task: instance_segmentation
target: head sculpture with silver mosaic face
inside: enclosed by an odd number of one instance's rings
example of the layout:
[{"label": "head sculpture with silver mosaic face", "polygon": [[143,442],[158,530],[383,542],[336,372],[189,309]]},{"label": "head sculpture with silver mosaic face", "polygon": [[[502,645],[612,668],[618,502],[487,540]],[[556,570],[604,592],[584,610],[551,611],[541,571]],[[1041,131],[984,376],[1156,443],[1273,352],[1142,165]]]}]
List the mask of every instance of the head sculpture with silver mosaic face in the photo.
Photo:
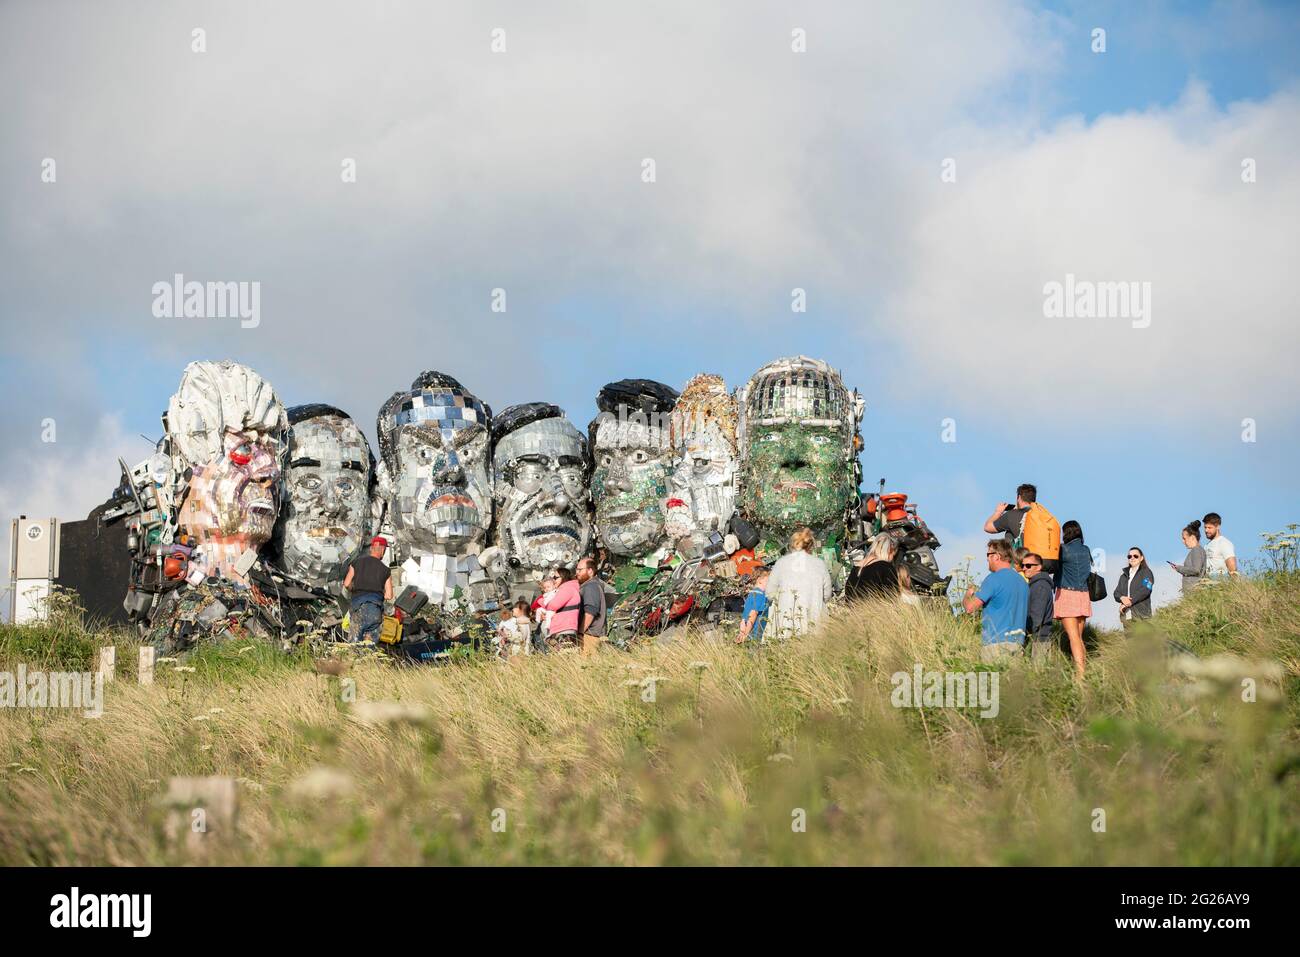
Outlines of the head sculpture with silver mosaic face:
[{"label": "head sculpture with silver mosaic face", "polygon": [[387,495],[388,520],[403,551],[456,555],[484,542],[492,515],[491,481],[489,473],[490,409],[452,377],[432,370],[417,377],[409,390],[396,392],[379,411],[377,427],[381,458],[381,480]]},{"label": "head sculpture with silver mosaic face", "polygon": [[859,478],[857,456],[862,443],[857,428],[864,407],[860,396],[845,387],[838,372],[823,361],[800,356],[775,360],[758,370],[742,390],[740,439],[742,467],[741,509],[764,534],[786,536],[800,526],[808,526],[825,539],[842,531],[847,512],[857,499]]},{"label": "head sculpture with silver mosaic face", "polygon": [[511,566],[536,575],[555,565],[571,566],[586,552],[591,536],[587,479],[590,463],[586,437],[566,418],[562,409],[547,402],[511,406],[495,416],[492,424],[494,493],[497,504],[497,543]]},{"label": "head sculpture with silver mosaic face", "polygon": [[712,532],[725,533],[735,508],[739,466],[737,405],[720,375],[700,374],[691,379],[683,389],[670,418],[670,438],[675,461],[671,482],[674,495],[685,504],[684,520],[677,521],[669,509],[668,532],[675,539],[689,533],[698,543]]},{"label": "head sculpture with silver mosaic face", "polygon": [[348,414],[334,407],[322,403],[291,407],[287,412],[290,425],[288,462],[284,476],[285,498],[275,532],[277,566],[294,577],[315,587],[336,590],[345,574],[348,564],[359,554],[366,541],[372,525],[372,495],[375,461],[366,437]]},{"label": "head sculpture with silver mosaic face", "polygon": [[189,469],[188,490],[176,520],[180,529],[195,541],[195,554],[191,561],[207,574],[242,580],[245,573],[237,568],[245,551],[257,551],[271,536],[279,512],[281,471],[288,423],[285,410],[269,383],[250,368],[230,360],[191,362],[185,369],[177,391],[170,399],[164,423],[173,472],[180,477]]},{"label": "head sculpture with silver mosaic face", "polygon": [[598,537],[615,557],[640,557],[655,551],[665,543],[664,519],[672,460],[669,419],[678,397],[676,389],[652,380],[622,380],[606,385],[597,396],[598,415],[588,426],[594,464],[590,484]]}]

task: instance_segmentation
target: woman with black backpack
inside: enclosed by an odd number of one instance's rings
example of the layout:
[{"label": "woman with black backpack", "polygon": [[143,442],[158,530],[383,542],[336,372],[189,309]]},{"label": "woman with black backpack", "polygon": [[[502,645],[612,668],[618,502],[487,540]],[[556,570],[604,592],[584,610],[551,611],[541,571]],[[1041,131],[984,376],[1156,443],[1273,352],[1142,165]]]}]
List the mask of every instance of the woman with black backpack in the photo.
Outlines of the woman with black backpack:
[{"label": "woman with black backpack", "polygon": [[1071,654],[1080,680],[1084,676],[1085,662],[1084,627],[1092,612],[1089,583],[1092,566],[1090,551],[1085,544],[1081,527],[1077,521],[1069,520],[1062,525],[1061,567],[1054,603],[1054,617],[1060,621],[1069,641]]}]

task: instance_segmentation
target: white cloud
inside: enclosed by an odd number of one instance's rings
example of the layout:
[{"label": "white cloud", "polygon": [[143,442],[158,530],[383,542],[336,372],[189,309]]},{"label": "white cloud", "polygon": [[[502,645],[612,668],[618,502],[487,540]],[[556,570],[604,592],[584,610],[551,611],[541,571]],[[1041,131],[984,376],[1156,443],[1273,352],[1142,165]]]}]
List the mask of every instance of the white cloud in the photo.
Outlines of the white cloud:
[{"label": "white cloud", "polygon": [[[960,151],[958,183],[936,188],[907,236],[906,274],[893,292],[889,311],[906,330],[924,331],[903,340],[917,361],[926,361],[946,389],[987,410],[1077,427],[1091,415],[1097,427],[1079,435],[1085,447],[1113,430],[1178,421],[1189,425],[1212,411],[1241,416],[1293,410],[1298,394],[1293,362],[1300,351],[1300,325],[1294,321],[1300,299],[1294,279],[1295,239],[1300,207],[1300,93],[1293,91],[1219,110],[1194,83],[1175,107],[1101,118],[1090,125],[1074,118],[1036,135],[1001,130],[972,135],[972,146]],[[1069,274],[1086,280],[1150,282],[1152,290],[1151,324],[1143,329],[1124,319],[1048,319],[1043,315],[1044,285]],[[1242,183],[1242,158],[1257,162],[1258,182]]]},{"label": "white cloud", "polygon": [[[63,521],[83,520],[91,509],[105,501],[115,486],[120,472],[117,460],[124,450],[138,447],[140,443],[124,433],[119,417],[105,414],[100,420],[90,442],[58,441],[43,445],[39,453],[22,459],[26,466],[20,470],[9,468],[0,473],[0,539],[3,543],[7,584],[10,572],[11,521],[21,515],[33,518],[56,517]],[[0,606],[7,616],[7,596]]]}]

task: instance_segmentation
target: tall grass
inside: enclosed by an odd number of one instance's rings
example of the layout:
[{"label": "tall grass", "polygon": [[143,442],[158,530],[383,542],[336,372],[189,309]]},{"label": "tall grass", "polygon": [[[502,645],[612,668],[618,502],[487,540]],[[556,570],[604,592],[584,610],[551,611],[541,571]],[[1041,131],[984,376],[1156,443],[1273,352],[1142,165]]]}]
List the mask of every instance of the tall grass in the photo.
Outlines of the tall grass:
[{"label": "tall grass", "polygon": [[[137,687],[130,639],[117,635],[119,672],[97,720],[73,712],[0,710],[0,864],[290,863],[879,864],[1300,864],[1300,622],[1300,583],[1292,576],[1205,588],[1129,634],[1102,632],[1081,685],[1064,655],[1042,667],[1018,661],[1000,670],[1000,714],[985,720],[973,709],[900,709],[890,705],[895,671],[980,671],[977,627],[942,610],[877,605],[838,610],[819,635],[758,649],[734,646],[727,635],[695,633],[673,643],[593,657],[557,654],[508,663],[480,661],[439,668],[402,668],[358,660],[343,677],[318,673],[306,655],[289,656],[252,641],[207,648],[176,667],[161,663],[154,687]],[[235,830],[186,841],[169,836],[163,796],[173,775],[238,778],[239,814]],[[0,629],[0,668],[89,667],[100,639],[67,626]],[[1174,638],[1207,657],[1223,651],[1237,657],[1191,677],[1170,673],[1164,639]],[[1256,701],[1242,701],[1241,675],[1260,679]]]}]

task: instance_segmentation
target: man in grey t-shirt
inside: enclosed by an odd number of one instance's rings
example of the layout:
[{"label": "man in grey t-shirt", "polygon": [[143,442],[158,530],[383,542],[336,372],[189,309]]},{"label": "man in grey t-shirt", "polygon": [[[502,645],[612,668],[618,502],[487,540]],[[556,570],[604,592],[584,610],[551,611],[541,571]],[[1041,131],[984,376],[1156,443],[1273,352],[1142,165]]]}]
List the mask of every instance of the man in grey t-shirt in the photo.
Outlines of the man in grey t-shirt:
[{"label": "man in grey t-shirt", "polygon": [[582,637],[583,654],[592,654],[606,634],[606,601],[603,582],[596,574],[596,565],[594,559],[585,557],[579,560],[576,569],[576,577],[580,585],[580,598],[581,604],[579,633]]}]

